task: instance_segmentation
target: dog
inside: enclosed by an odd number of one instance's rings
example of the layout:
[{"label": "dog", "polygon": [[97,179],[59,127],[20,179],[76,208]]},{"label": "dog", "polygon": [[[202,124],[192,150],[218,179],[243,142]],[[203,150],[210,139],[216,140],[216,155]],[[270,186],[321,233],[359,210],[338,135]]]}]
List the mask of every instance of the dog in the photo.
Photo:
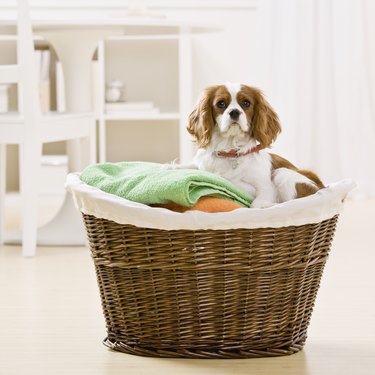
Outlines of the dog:
[{"label": "dog", "polygon": [[220,175],[255,198],[252,204],[253,208],[264,208],[293,199],[308,196],[325,187],[319,177],[310,170],[300,170],[287,160],[266,150],[270,147],[281,131],[280,122],[278,116],[259,89],[238,83],[228,83],[223,85],[212,86],[205,89],[189,117],[188,132],[193,136],[198,148],[192,164],[186,165],[174,165],[170,168],[193,168],[207,171]]}]

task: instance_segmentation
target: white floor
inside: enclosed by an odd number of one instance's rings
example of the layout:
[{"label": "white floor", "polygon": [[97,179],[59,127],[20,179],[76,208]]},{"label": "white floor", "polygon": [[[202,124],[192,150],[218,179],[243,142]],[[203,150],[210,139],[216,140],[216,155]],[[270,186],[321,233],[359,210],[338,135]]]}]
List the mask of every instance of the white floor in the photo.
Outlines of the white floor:
[{"label": "white floor", "polygon": [[[40,247],[35,258],[22,258],[19,246],[0,246],[0,375],[19,375],[36,374],[40,375],[77,374],[103,375],[108,374],[176,374],[180,375],[191,374],[267,374],[354,375],[375,374],[375,201],[348,201],[344,212],[341,216],[330,257],[327,264],[309,330],[309,336],[304,351],[288,357],[241,360],[176,360],[138,357],[109,351],[100,341],[106,336],[94,271],[88,248],[83,247],[71,248]],[[8,199],[9,210],[7,225],[8,230],[15,230],[20,222],[16,196]],[[41,223],[45,222],[55,211],[58,205],[55,199],[42,200],[43,205]]]}]

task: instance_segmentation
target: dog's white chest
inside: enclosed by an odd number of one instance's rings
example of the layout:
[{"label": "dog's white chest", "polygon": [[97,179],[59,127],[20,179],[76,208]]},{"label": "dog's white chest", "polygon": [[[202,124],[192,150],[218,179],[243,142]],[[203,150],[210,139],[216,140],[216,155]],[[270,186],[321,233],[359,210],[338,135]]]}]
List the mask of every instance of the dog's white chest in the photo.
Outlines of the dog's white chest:
[{"label": "dog's white chest", "polygon": [[250,194],[254,194],[256,189],[253,187],[258,185],[257,183],[259,179],[263,179],[266,172],[269,176],[270,170],[270,164],[269,155],[266,153],[256,153],[244,156],[236,157],[237,158],[218,157],[212,152],[205,151],[197,154],[195,160],[199,168],[219,175],[230,181],[235,185],[245,190]]}]

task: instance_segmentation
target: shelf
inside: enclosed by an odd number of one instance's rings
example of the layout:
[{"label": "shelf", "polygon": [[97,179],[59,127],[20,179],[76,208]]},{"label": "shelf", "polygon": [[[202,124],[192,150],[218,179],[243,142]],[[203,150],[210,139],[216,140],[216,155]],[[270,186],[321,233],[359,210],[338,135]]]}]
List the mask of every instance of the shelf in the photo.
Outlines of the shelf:
[{"label": "shelf", "polygon": [[[109,158],[121,158],[112,150],[108,149],[107,138],[113,141],[115,132],[127,135],[129,139],[139,139],[140,134],[148,129],[154,137],[165,137],[170,136],[174,138],[173,143],[179,145],[181,150],[182,138],[188,138],[188,142],[183,142],[191,145],[185,130],[185,118],[191,109],[183,104],[190,102],[191,66],[191,53],[189,29],[178,29],[165,34],[166,30],[138,30],[137,34],[133,33],[131,29],[125,28],[126,35],[111,35],[104,39],[99,45],[97,53],[97,68],[98,72],[97,93],[96,117],[98,125],[99,162],[104,162]],[[125,83],[125,96],[130,103],[148,103],[153,105],[128,107],[114,106],[109,108],[106,104],[106,84],[114,80],[119,80]],[[175,148],[168,150],[164,156],[166,160],[175,158],[177,154],[184,152]],[[138,154],[138,149],[133,149],[131,140],[127,154]],[[117,129],[107,130],[108,126]],[[156,147],[153,152],[160,152]],[[112,153],[107,155],[107,149]]]},{"label": "shelf", "polygon": [[[167,112],[163,113],[156,113],[158,114],[153,113],[149,114],[145,113],[137,113],[131,114],[133,113],[125,114],[121,113],[117,114],[105,114],[102,118],[103,120],[108,121],[116,121],[139,120],[179,120],[180,118],[180,114],[176,112]],[[97,120],[101,120],[100,116],[97,116]]]}]

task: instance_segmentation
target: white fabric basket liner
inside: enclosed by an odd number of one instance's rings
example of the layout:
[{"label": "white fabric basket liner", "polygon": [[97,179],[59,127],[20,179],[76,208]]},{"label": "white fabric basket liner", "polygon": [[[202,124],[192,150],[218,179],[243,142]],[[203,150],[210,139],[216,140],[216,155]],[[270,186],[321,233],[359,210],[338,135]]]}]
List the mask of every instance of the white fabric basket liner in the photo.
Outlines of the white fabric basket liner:
[{"label": "white fabric basket liner", "polygon": [[128,224],[140,227],[168,230],[178,230],[185,229],[189,230],[210,229],[218,230],[246,228],[250,229],[263,228],[276,228],[317,223],[331,218],[341,212],[343,207],[343,202],[349,191],[356,186],[350,178],[331,184],[327,187],[308,197],[293,200],[262,209],[252,208],[241,208],[230,212],[210,213],[198,211],[188,211],[184,213],[178,213],[167,209],[151,207],[104,192],[81,181],[79,173],[71,173],[67,176],[66,189],[72,193],[77,209],[85,214],[113,221],[120,224]]}]

